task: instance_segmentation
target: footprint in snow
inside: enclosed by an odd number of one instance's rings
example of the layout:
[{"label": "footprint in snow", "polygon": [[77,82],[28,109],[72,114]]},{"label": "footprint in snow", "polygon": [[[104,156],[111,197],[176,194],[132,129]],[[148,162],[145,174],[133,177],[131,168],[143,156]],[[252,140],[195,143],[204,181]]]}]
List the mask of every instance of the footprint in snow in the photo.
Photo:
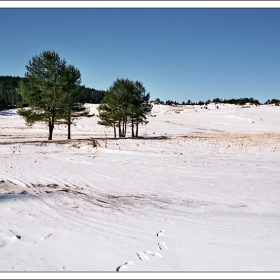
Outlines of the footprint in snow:
[{"label": "footprint in snow", "polygon": [[0,239],[0,247],[4,247],[6,244],[6,242],[4,240]]},{"label": "footprint in snow", "polygon": [[162,258],[162,255],[158,253],[149,251],[146,251],[145,254],[148,254],[154,257]]},{"label": "footprint in snow", "polygon": [[49,234],[48,234],[44,236],[42,236],[43,239],[47,239],[53,236],[52,235],[50,232]]},{"label": "footprint in snow", "polygon": [[165,219],[167,220],[165,220],[168,224],[173,225],[175,223],[173,221],[169,220]]},{"label": "footprint in snow", "polygon": [[158,232],[157,235],[158,236],[163,236],[166,231],[164,230],[162,230]]},{"label": "footprint in snow", "polygon": [[119,266],[116,270],[117,271],[121,271],[126,270],[129,266],[133,264],[133,262],[129,261],[125,263],[124,264]]},{"label": "footprint in snow", "polygon": [[160,242],[162,243],[158,243],[158,248],[161,250],[167,250],[168,248],[166,244],[164,243],[166,242]]},{"label": "footprint in snow", "polygon": [[10,230],[8,235],[10,236],[12,240],[17,240],[21,239],[21,236],[17,235],[11,230]]},{"label": "footprint in snow", "polygon": [[10,230],[5,230],[5,235],[11,237],[11,238],[15,236],[16,234],[15,235],[14,231]]},{"label": "footprint in snow", "polygon": [[139,252],[141,253],[137,253],[137,254],[139,258],[139,259],[144,261],[149,260],[148,256],[145,255],[145,252]]}]

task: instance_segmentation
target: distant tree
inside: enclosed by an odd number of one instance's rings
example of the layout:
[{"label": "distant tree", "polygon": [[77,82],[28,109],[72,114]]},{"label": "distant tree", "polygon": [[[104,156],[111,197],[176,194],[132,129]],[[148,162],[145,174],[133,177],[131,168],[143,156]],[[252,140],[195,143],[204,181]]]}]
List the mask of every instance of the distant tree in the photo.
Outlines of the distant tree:
[{"label": "distant tree", "polygon": [[154,102],[154,104],[160,104],[164,105],[164,101],[161,101],[160,98],[156,98]]},{"label": "distant tree", "polygon": [[274,105],[279,106],[280,100],[276,99],[271,99],[270,104],[276,104]]},{"label": "distant tree", "polygon": [[266,105],[270,104],[270,99],[268,99],[265,103]]},{"label": "distant tree", "polygon": [[161,102],[160,98],[156,98],[154,102],[156,104],[160,104]]},{"label": "distant tree", "polygon": [[240,104],[242,106],[246,104],[247,102],[246,103],[247,100],[243,98],[242,98],[237,101],[239,106]]},{"label": "distant tree", "polygon": [[222,103],[222,100],[218,98],[214,98],[212,101],[212,103]]}]

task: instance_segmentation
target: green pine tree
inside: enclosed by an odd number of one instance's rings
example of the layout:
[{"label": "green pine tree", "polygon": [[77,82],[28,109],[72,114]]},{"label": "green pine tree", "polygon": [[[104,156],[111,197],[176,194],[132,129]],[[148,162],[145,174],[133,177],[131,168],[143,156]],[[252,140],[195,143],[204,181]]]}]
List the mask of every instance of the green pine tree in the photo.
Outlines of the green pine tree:
[{"label": "green pine tree", "polygon": [[81,117],[89,115],[89,108],[85,107],[83,103],[79,102],[80,98],[81,100],[82,89],[80,85],[81,83],[81,75],[79,70],[72,65],[68,65],[65,70],[64,73],[63,96],[64,103],[63,105],[64,109],[63,120],[60,122],[67,125],[68,133],[67,139],[71,139],[71,126],[75,121],[77,119]]},{"label": "green pine tree", "polygon": [[65,116],[65,88],[67,85],[66,73],[67,67],[65,59],[61,59],[57,53],[49,51],[45,51],[35,56],[29,62],[26,67],[27,71],[25,74],[25,79],[20,81],[17,91],[22,97],[22,104],[28,103],[29,107],[25,108],[21,105],[18,111],[19,115],[23,116],[28,125],[32,125],[36,122],[43,122],[48,124],[49,130],[48,140],[52,140],[54,126]]}]

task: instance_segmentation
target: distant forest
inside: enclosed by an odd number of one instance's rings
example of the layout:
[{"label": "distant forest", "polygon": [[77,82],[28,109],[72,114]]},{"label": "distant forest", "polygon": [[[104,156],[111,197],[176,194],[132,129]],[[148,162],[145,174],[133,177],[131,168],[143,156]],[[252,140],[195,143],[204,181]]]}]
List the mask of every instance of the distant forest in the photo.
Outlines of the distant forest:
[{"label": "distant forest", "polygon": [[[16,88],[18,87],[20,80],[25,78],[18,77],[6,76],[0,76],[0,110],[12,108],[16,108],[16,107],[22,100],[21,96],[16,92]],[[105,92],[104,90],[97,90],[92,88],[88,88],[82,85],[81,89],[82,91],[81,98],[80,102],[85,103],[89,103],[100,104],[100,103],[104,96]]]},{"label": "distant forest", "polygon": [[[22,101],[21,97],[16,91],[20,80],[25,78],[18,77],[6,76],[0,76],[0,110],[14,108]],[[189,99],[186,103],[184,101],[180,103],[176,101],[168,100],[164,102],[158,98],[151,102],[158,104],[173,105],[177,106],[178,105],[206,105],[210,103],[223,103],[240,105],[244,105],[248,103],[256,105],[262,105],[259,101],[251,97],[252,98],[227,99],[214,98],[212,101],[210,100],[205,101],[193,102]],[[81,98],[80,102],[87,103],[100,104],[104,96],[105,92],[104,90],[98,90],[83,86],[81,87],[82,91]],[[275,104],[276,106],[280,105],[280,99],[269,99],[263,104]]]},{"label": "distant forest", "polygon": [[[155,99],[155,101],[151,101],[156,104],[171,105],[176,105],[174,106],[181,105],[197,105],[201,106],[203,105],[207,105],[211,103],[216,103],[214,104],[222,103],[227,104],[244,105],[247,103],[249,103],[253,105],[262,105],[259,101],[251,97],[251,98],[228,99],[226,99],[215,98],[211,101],[210,99],[206,101],[192,102],[190,99],[189,101],[180,103],[176,101],[168,100],[164,102],[158,98]],[[264,104],[266,105],[271,104],[275,104],[276,106],[280,106],[280,100],[276,99],[268,99]]]}]

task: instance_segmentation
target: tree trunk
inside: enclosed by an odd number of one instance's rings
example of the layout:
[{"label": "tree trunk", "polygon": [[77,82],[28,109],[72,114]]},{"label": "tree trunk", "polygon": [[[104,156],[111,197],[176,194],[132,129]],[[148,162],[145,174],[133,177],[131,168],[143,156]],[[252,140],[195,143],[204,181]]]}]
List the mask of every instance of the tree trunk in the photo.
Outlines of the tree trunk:
[{"label": "tree trunk", "polygon": [[124,129],[125,121],[123,119],[122,128],[122,137],[126,137],[124,135]]},{"label": "tree trunk", "polygon": [[127,120],[125,117],[124,126],[124,137],[126,137],[126,132],[127,124]]},{"label": "tree trunk", "polygon": [[116,138],[116,127],[115,122],[113,126],[114,130],[114,138]]},{"label": "tree trunk", "polygon": [[52,121],[50,121],[48,127],[49,125],[49,135],[48,140],[52,140],[53,131],[54,127],[54,125]]},{"label": "tree trunk", "polygon": [[119,131],[119,138],[121,138],[121,123],[119,119],[119,125],[118,123]]},{"label": "tree trunk", "polygon": [[67,137],[68,140],[71,139],[71,123],[70,116],[67,121],[68,123],[68,139]]},{"label": "tree trunk", "polygon": [[140,123],[136,122],[136,136],[138,139],[138,130],[139,124]]},{"label": "tree trunk", "polygon": [[132,137],[134,137],[134,123],[132,119],[131,123],[132,129]]}]

